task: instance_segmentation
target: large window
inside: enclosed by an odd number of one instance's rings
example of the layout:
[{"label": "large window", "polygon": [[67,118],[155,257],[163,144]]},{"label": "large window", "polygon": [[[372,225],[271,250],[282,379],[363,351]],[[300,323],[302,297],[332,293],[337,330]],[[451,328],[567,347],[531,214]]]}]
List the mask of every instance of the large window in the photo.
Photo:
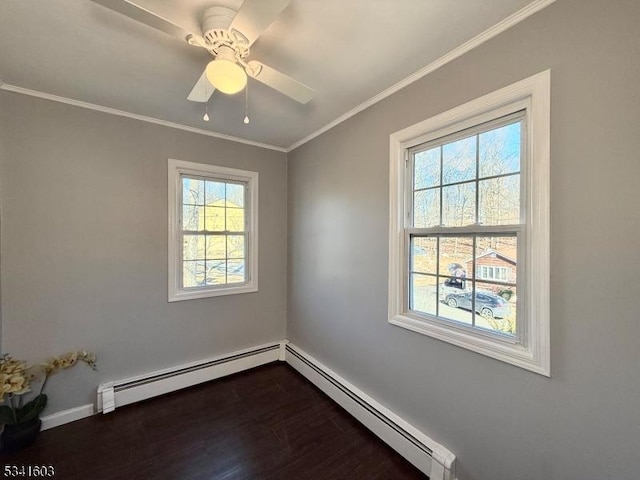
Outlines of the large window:
[{"label": "large window", "polygon": [[409,217],[408,221],[409,259],[409,310],[513,337],[517,329],[517,277],[506,283],[506,267],[490,265],[486,262],[497,262],[508,255],[517,259],[518,238],[526,227],[520,222],[521,166],[524,162],[522,143],[526,113],[520,112],[410,148],[407,177],[412,181],[408,193]]},{"label": "large window", "polygon": [[169,301],[173,301],[257,291],[257,173],[174,160],[169,160]]},{"label": "large window", "polygon": [[549,376],[548,258],[548,202],[549,76],[546,72],[391,135],[391,155],[390,322]]}]

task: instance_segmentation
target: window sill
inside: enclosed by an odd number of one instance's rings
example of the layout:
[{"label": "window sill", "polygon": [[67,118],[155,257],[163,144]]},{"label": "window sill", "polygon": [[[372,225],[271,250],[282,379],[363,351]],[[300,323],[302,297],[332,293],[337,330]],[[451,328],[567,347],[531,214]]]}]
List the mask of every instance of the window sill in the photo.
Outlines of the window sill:
[{"label": "window sill", "polygon": [[389,319],[389,323],[466,349],[545,376],[550,377],[550,367],[542,360],[543,356],[538,352],[521,344],[511,342],[505,339],[499,339],[492,336],[455,328],[438,322],[412,316],[408,313],[395,315]]},{"label": "window sill", "polygon": [[258,285],[246,284],[240,286],[216,288],[217,289],[203,289],[183,290],[169,293],[168,301],[173,302],[213,297],[256,292],[258,291]]}]

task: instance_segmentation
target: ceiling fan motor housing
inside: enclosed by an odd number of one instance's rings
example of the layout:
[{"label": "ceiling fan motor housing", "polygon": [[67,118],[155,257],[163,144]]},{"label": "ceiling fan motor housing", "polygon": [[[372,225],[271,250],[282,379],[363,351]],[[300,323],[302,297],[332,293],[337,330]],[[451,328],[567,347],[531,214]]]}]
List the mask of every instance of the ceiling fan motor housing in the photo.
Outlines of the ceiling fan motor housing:
[{"label": "ceiling fan motor housing", "polygon": [[207,44],[207,48],[214,56],[219,57],[229,53],[227,47],[233,50],[238,60],[246,59],[249,54],[248,40],[239,32],[235,30],[228,30],[231,24],[236,15],[241,2],[228,1],[226,5],[220,5],[208,8],[204,12],[202,16],[202,29],[204,38]]}]

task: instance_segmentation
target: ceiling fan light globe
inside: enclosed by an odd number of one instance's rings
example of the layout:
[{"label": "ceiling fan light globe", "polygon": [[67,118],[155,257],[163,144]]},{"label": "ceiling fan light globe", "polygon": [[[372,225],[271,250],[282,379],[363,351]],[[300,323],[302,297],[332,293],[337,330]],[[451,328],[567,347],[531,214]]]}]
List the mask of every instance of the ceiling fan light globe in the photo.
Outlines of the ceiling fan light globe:
[{"label": "ceiling fan light globe", "polygon": [[209,63],[206,68],[206,76],[210,83],[218,90],[226,94],[234,94],[239,92],[245,88],[247,81],[247,76],[243,68],[234,62],[226,59],[218,59]]}]

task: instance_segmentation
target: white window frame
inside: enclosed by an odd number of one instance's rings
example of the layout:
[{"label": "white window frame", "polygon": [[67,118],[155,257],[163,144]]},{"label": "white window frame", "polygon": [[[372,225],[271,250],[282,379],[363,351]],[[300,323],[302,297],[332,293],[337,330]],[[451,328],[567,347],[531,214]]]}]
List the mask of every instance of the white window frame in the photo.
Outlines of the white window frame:
[{"label": "white window frame", "polygon": [[[168,301],[171,302],[219,296],[254,292],[258,290],[258,173],[250,171],[172,159],[168,159]],[[246,269],[247,281],[241,284],[218,285],[193,288],[182,288],[182,231],[181,227],[182,191],[182,184],[181,179],[183,175],[201,177],[224,181],[241,182],[246,184],[245,205],[246,253],[247,251]]]},{"label": "white window frame", "polygon": [[[547,70],[404,129],[390,135],[390,226],[389,249],[389,323],[432,337],[546,376],[550,377],[550,321],[549,306],[550,252],[549,241],[550,219],[549,199],[550,195],[550,71]],[[409,268],[408,221],[410,204],[407,200],[408,177],[410,173],[409,148],[485,123],[521,110],[525,111],[525,129],[523,143],[523,156],[526,160],[521,167],[521,214],[525,228],[523,245],[518,245],[518,334],[515,339],[444,321],[434,317],[410,311],[408,305],[408,272]]]}]

